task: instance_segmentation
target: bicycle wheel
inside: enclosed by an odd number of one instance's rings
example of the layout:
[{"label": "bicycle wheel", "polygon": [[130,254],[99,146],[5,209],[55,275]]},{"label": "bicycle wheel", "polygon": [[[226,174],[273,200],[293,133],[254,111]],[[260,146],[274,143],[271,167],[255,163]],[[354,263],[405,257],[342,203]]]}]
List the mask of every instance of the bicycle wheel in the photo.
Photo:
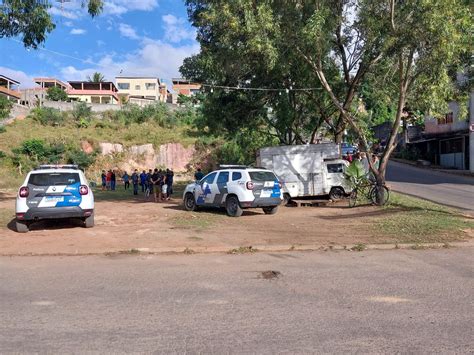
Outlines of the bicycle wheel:
[{"label": "bicycle wheel", "polygon": [[376,185],[371,189],[370,194],[370,199],[372,203],[379,206],[383,206],[388,202],[390,195],[388,188],[384,185],[382,186],[378,186]]},{"label": "bicycle wheel", "polygon": [[349,207],[355,207],[355,206],[357,202],[357,198],[358,194],[357,189],[355,189],[350,193],[349,200]]}]

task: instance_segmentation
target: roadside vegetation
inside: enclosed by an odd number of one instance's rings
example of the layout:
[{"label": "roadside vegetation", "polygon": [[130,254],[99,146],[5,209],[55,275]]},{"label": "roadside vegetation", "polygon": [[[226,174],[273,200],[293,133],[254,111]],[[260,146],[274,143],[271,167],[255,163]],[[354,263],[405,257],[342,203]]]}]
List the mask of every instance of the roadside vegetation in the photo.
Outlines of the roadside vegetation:
[{"label": "roadside vegetation", "polygon": [[389,204],[383,208],[388,213],[384,213],[382,217],[376,219],[373,225],[373,232],[382,237],[387,237],[390,242],[409,243],[428,243],[460,241],[469,237],[467,231],[474,229],[474,218],[463,215],[460,211],[431,202],[397,193],[392,193]]},{"label": "roadside vegetation", "polygon": [[[98,151],[98,142],[118,143],[128,146],[152,143],[155,147],[167,143],[180,143],[186,146],[196,143],[196,134],[192,124],[195,113],[192,108],[186,107],[171,111],[163,103],[141,108],[131,105],[120,111],[108,111],[95,115],[86,104],[78,103],[72,112],[63,112],[50,108],[34,108],[28,117],[23,120],[17,120],[6,126],[2,126],[0,133],[0,188],[17,187],[26,173],[34,167],[42,163],[74,163],[86,168],[94,163],[99,156]],[[95,150],[87,154],[81,150],[81,142],[88,142]]]}]

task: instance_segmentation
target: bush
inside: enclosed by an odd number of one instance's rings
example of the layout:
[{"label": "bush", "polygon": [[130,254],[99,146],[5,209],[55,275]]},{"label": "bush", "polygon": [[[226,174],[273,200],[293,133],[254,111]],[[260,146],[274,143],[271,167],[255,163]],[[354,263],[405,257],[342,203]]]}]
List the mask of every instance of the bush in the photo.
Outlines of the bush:
[{"label": "bush", "polygon": [[54,108],[48,107],[37,107],[32,109],[29,115],[32,119],[38,122],[44,126],[61,126],[64,122],[66,120],[67,114],[60,111]]},{"label": "bush", "polygon": [[74,107],[72,113],[72,115],[78,127],[83,128],[85,128],[89,126],[92,118],[92,109],[84,102],[78,102]]},{"label": "bush", "polygon": [[55,126],[59,126],[63,124],[65,120],[65,116],[58,110],[53,108],[45,107],[40,107],[32,109],[29,116],[34,120],[38,122],[43,125]]},{"label": "bush", "polygon": [[0,159],[6,158],[7,156],[7,154],[5,152],[1,151],[0,152]]},{"label": "bush", "polygon": [[66,101],[68,100],[68,96],[67,94],[62,88],[58,87],[50,87],[47,91],[47,99],[53,101]]},{"label": "bush", "polygon": [[13,108],[13,103],[5,97],[4,96],[0,96],[0,119],[6,118],[9,116],[12,106]]},{"label": "bush", "polygon": [[6,131],[6,127],[4,125],[0,125],[0,133],[5,133]]},{"label": "bush", "polygon": [[13,150],[14,153],[18,153],[24,154],[36,160],[40,160],[48,155],[49,150],[44,141],[39,139],[31,139],[23,142],[18,150]]},{"label": "bush", "polygon": [[82,169],[84,169],[88,167],[93,164],[95,160],[95,156],[86,154],[85,152],[78,150],[72,150],[67,153],[66,162],[69,164],[76,164]]}]

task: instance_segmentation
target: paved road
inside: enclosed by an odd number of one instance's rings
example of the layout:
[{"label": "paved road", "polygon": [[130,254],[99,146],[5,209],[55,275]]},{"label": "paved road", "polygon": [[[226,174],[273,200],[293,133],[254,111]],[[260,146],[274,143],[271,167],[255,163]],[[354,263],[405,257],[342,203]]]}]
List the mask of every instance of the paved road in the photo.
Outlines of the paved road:
[{"label": "paved road", "polygon": [[474,213],[474,179],[469,177],[460,176],[416,167],[392,161],[390,161],[387,170],[387,180],[391,187],[396,191],[402,192],[434,201],[440,203],[467,210],[471,213]]},{"label": "paved road", "polygon": [[[330,353],[474,353],[473,320],[474,273],[473,266],[474,248],[408,251],[327,252],[275,254],[233,255],[72,257],[24,257],[0,258],[0,353],[85,353],[151,353]],[[274,270],[281,272],[281,278],[270,280],[259,278],[259,271]]]}]

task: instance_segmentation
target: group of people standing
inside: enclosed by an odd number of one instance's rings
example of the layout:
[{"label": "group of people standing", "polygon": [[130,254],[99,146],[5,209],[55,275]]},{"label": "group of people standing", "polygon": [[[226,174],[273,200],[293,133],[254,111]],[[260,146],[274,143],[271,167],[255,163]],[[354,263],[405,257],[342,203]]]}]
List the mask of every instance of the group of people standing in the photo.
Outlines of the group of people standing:
[{"label": "group of people standing", "polygon": [[[133,189],[133,195],[138,195],[140,188],[142,193],[146,193],[147,192],[154,195],[155,202],[170,200],[173,191],[174,173],[171,169],[166,169],[164,170],[155,168],[154,170],[150,169],[148,171],[144,170],[140,173],[136,168],[130,176],[126,171],[122,174],[121,178],[124,184],[124,189],[128,190],[132,185]],[[101,176],[102,182],[102,190],[109,190],[114,191],[116,188],[116,174],[114,170],[108,170],[107,173],[104,169]]]}]

